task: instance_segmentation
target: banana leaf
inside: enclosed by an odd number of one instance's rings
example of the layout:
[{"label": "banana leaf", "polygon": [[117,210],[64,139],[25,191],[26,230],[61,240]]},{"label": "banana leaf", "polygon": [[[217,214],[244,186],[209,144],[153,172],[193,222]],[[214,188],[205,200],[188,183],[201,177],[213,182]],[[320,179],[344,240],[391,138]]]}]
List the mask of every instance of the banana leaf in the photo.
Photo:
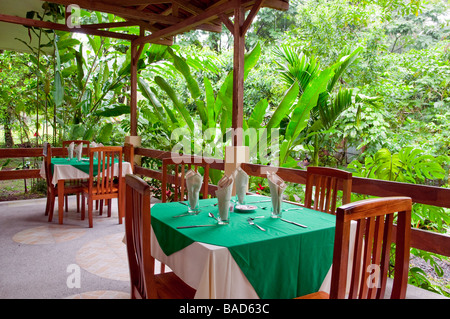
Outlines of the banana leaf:
[{"label": "banana leaf", "polygon": [[184,120],[191,133],[195,132],[194,131],[194,124],[192,120],[191,116],[186,108],[179,100],[174,90],[162,77],[158,76],[155,77],[155,82],[169,97],[173,103],[174,106],[178,113]]},{"label": "banana leaf", "polygon": [[122,104],[118,104],[110,107],[105,107],[96,111],[93,115],[104,117],[110,117],[119,116],[125,114],[129,114],[130,112],[130,106],[128,105]]},{"label": "banana leaf", "polygon": [[292,110],[291,107],[295,101],[299,93],[299,86],[296,80],[286,92],[281,102],[273,114],[266,127],[269,129],[274,128],[279,126],[280,122],[290,114]]}]

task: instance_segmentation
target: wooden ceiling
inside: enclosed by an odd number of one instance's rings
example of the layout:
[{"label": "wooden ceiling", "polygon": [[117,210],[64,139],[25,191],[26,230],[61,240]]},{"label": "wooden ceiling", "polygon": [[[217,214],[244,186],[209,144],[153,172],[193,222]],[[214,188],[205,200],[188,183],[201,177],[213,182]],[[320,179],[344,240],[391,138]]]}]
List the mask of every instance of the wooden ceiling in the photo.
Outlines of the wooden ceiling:
[{"label": "wooden ceiling", "polygon": [[[147,43],[158,43],[171,45],[173,36],[195,29],[213,32],[222,32],[222,24],[229,28],[232,26],[230,17],[234,15],[235,8],[241,7],[250,14],[256,14],[261,7],[267,7],[278,10],[287,10],[289,6],[288,0],[50,0],[49,2],[72,7],[76,5],[83,9],[113,14],[126,20],[120,22],[80,25],[74,28],[69,28],[66,24],[35,20],[14,16],[0,14],[0,21],[37,27],[109,37],[135,41],[137,45]],[[131,34],[114,30],[115,27],[140,26],[140,34]],[[246,25],[243,34],[250,25]]]}]

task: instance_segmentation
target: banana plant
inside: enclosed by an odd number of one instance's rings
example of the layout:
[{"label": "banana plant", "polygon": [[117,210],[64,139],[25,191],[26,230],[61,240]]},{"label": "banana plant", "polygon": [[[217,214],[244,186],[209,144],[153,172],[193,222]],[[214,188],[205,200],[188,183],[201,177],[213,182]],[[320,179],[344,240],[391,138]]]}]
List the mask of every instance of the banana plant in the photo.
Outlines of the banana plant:
[{"label": "banana plant", "polygon": [[[296,165],[296,161],[288,155],[296,145],[307,142],[313,143],[313,165],[318,165],[318,155],[320,147],[320,142],[319,138],[321,134],[326,134],[332,131],[338,117],[356,101],[362,100],[362,97],[355,95],[353,90],[341,87],[336,93],[334,88],[345,71],[356,59],[362,48],[358,48],[353,51],[344,50],[341,54],[338,62],[321,72],[318,60],[313,56],[309,57],[300,51],[287,45],[283,45],[275,50],[275,54],[283,62],[278,62],[279,70],[282,80],[290,85],[294,82],[298,83],[300,88],[299,93],[299,102],[302,101],[303,107],[298,109],[294,114],[295,118],[291,118],[291,122],[301,120],[296,124],[297,130],[289,129],[286,134],[288,138],[283,142],[281,163],[288,166]],[[316,92],[310,96],[303,102],[303,96],[308,90]],[[322,90],[317,97],[316,96],[317,90]],[[305,104],[306,100],[310,104]]]},{"label": "banana plant", "polygon": [[[216,128],[218,121],[223,136],[231,125],[232,113],[232,102],[233,76],[232,71],[227,75],[216,96],[215,95],[211,81],[204,75],[203,82],[204,91],[202,91],[200,84],[192,74],[191,69],[187,60],[179,56],[170,47],[168,49],[173,67],[184,77],[191,97],[195,102],[197,115],[202,124],[202,129]],[[158,97],[158,93],[155,88],[150,86],[144,78],[140,77],[138,81],[140,90],[147,99],[161,123],[166,128],[186,127],[192,136],[195,129],[194,120],[174,88],[161,76],[157,75],[154,79],[154,82],[169,99],[172,102],[173,108],[171,108],[162,101],[164,100]],[[245,57],[245,65],[244,78],[246,77],[250,69],[255,66],[259,58],[261,51],[259,43]],[[261,122],[268,103],[263,101],[257,104],[250,120],[254,126]],[[245,121],[244,128],[248,127],[247,121]]]}]

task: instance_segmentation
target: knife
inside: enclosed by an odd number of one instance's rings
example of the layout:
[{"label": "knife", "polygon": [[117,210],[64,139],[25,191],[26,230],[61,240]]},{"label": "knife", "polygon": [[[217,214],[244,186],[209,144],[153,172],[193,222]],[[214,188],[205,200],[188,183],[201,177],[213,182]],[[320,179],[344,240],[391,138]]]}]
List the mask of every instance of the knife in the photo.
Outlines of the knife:
[{"label": "knife", "polygon": [[306,228],[308,227],[302,224],[287,220],[283,218],[281,218],[279,219],[285,222],[289,223],[305,228]]},{"label": "knife", "polygon": [[216,224],[209,224],[207,225],[193,225],[185,226],[181,226],[175,227],[178,229],[190,228],[201,227],[216,226],[218,225]]}]

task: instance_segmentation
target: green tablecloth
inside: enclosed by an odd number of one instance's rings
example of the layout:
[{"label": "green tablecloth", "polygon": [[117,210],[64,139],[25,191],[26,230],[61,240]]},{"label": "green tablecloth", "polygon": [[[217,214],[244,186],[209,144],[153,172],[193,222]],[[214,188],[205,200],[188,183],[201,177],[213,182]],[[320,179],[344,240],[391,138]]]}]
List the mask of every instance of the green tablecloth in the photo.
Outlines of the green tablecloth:
[{"label": "green tablecloth", "polygon": [[[87,158],[83,158],[83,160],[79,161],[77,159],[73,158],[69,160],[66,158],[52,158],[51,161],[51,169],[53,174],[54,169],[54,165],[70,165],[82,171],[87,174],[89,174],[89,159]],[[94,158],[94,176],[98,175],[97,174],[97,170],[98,160]],[[117,163],[119,159],[115,159],[115,163]]]},{"label": "green tablecloth", "polygon": [[[205,206],[216,203],[217,199],[200,200],[201,211],[199,215],[176,218],[172,217],[187,211],[187,207],[177,202],[155,204],[151,210],[153,231],[164,254],[169,255],[184,248],[194,242],[200,242],[227,247],[236,262],[254,288],[260,298],[291,298],[317,291],[322,283],[331,265],[334,245],[335,216],[304,208],[297,210],[283,212],[283,218],[303,224],[309,227],[303,228],[270,217],[271,202],[253,204],[261,207],[252,213],[231,213],[229,225],[219,225],[215,227],[208,227],[181,229],[175,229],[179,226],[206,224],[213,224],[217,222],[208,216],[208,212],[212,212],[218,217],[217,206]],[[268,230],[264,232],[255,227],[248,224],[247,217],[266,216],[267,218],[256,219],[255,223]],[[247,196],[248,202],[260,200],[261,196]],[[299,207],[291,204],[283,203],[283,208]],[[262,207],[269,207],[266,211]]]}]

